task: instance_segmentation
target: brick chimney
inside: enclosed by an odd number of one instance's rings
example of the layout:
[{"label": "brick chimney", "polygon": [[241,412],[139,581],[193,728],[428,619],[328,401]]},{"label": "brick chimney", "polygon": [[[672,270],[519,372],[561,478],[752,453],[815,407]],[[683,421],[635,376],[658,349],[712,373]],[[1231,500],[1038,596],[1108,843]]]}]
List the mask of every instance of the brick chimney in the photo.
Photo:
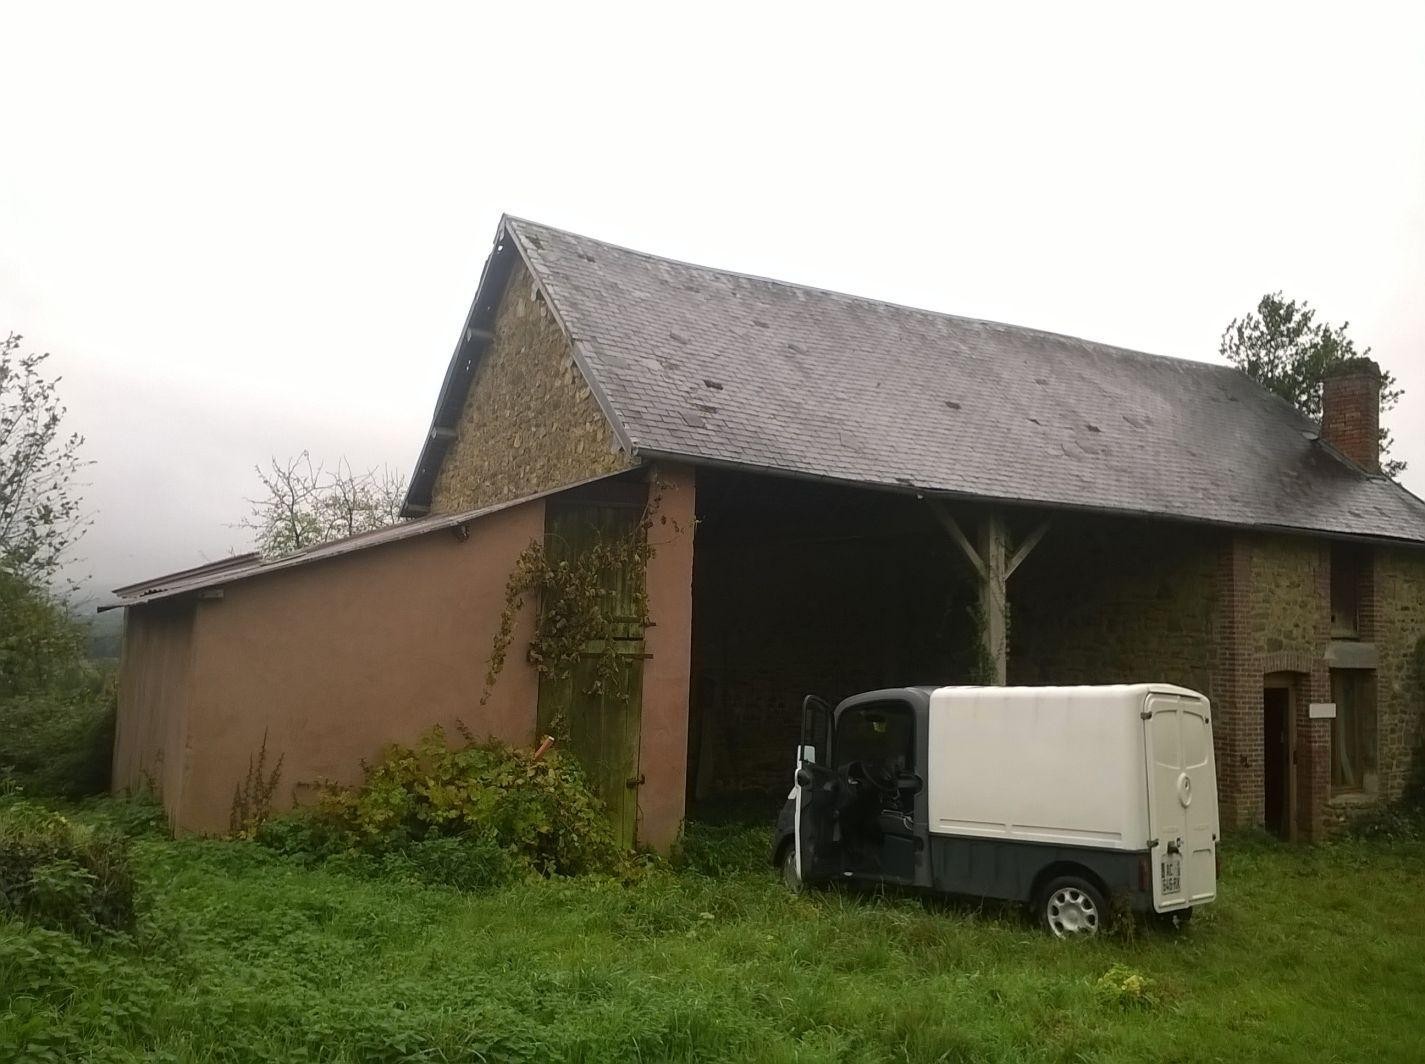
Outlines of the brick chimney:
[{"label": "brick chimney", "polygon": [[1338,363],[1327,371],[1323,382],[1321,431],[1323,439],[1370,473],[1380,473],[1379,431],[1381,372],[1378,365],[1370,358],[1351,358]]}]

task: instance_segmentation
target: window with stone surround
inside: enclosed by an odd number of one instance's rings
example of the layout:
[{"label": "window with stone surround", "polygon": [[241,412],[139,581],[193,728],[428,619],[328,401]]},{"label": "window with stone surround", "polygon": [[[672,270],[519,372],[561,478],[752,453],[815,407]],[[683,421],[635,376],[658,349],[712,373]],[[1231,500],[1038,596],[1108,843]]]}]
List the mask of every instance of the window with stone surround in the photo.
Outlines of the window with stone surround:
[{"label": "window with stone surround", "polygon": [[1363,549],[1351,544],[1336,543],[1332,545],[1330,562],[1331,638],[1357,638],[1359,634],[1359,618],[1365,557]]},{"label": "window with stone surround", "polygon": [[1336,705],[1336,717],[1332,720],[1331,745],[1331,780],[1333,793],[1373,793],[1377,785],[1375,676],[1373,669],[1340,669],[1331,671],[1332,698]]}]

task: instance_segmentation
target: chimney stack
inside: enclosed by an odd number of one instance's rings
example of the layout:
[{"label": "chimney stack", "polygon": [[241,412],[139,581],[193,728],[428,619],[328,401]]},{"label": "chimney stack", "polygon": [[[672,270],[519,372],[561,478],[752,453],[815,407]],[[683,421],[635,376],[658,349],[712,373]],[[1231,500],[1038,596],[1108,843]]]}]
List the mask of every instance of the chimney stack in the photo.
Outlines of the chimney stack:
[{"label": "chimney stack", "polygon": [[1362,357],[1343,360],[1327,370],[1323,381],[1321,430],[1323,439],[1370,473],[1380,473],[1379,429],[1381,372],[1374,360]]}]

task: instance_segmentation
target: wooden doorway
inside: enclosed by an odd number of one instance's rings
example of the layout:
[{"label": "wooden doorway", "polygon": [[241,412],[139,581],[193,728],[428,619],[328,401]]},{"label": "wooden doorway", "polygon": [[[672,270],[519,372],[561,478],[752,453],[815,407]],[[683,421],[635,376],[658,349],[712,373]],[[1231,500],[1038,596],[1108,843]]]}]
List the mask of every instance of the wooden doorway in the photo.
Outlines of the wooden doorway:
[{"label": "wooden doorway", "polygon": [[[586,644],[572,674],[560,679],[541,676],[538,699],[538,725],[541,734],[551,733],[563,739],[584,768],[592,791],[605,804],[617,840],[628,847],[636,842],[640,757],[643,665],[646,654],[636,592],[642,573],[622,572],[609,575],[603,586],[605,605],[615,619],[610,647],[600,640]],[[615,499],[550,503],[546,516],[546,548],[553,563],[569,560],[599,540],[635,534],[643,515],[642,485],[637,496],[627,501]],[[618,658],[616,676],[607,676],[606,655],[611,650]]]},{"label": "wooden doorway", "polygon": [[1296,817],[1295,734],[1293,686],[1288,676],[1268,676],[1265,681],[1263,695],[1263,762],[1264,822],[1268,831],[1280,838],[1288,840],[1295,839],[1297,831]]}]

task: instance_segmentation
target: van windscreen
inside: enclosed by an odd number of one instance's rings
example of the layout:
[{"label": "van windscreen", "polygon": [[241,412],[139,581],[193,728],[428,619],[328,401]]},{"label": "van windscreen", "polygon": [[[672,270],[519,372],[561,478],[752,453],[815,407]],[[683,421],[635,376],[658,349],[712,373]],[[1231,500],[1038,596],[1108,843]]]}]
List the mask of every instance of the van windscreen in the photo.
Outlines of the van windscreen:
[{"label": "van windscreen", "polygon": [[852,708],[842,713],[837,723],[836,760],[843,765],[856,761],[874,762],[894,771],[911,769],[914,763],[913,737],[913,717],[909,707],[902,703],[879,703]]}]

